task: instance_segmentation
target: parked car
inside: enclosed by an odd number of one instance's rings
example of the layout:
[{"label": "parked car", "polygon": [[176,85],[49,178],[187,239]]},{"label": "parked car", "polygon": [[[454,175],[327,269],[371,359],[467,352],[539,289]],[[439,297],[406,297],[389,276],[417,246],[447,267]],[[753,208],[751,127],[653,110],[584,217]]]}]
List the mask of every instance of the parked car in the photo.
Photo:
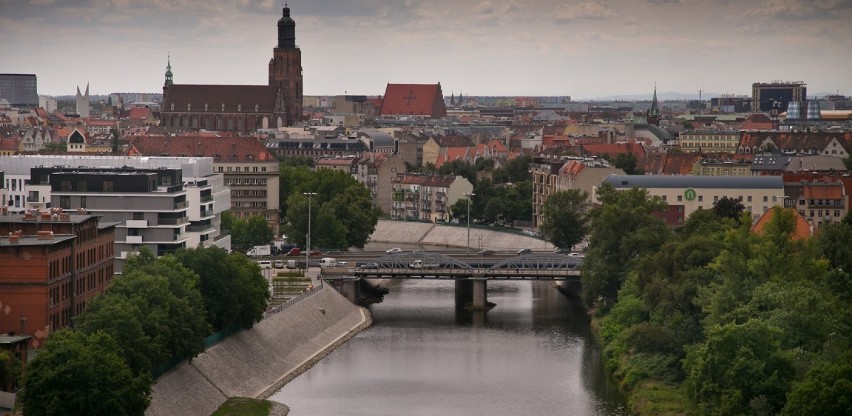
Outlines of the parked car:
[{"label": "parked car", "polygon": [[396,247],[386,250],[385,252],[389,254],[397,253],[401,253],[403,249]]},{"label": "parked car", "polygon": [[274,263],[274,267],[277,268],[284,268],[284,264],[283,260],[275,260]]},{"label": "parked car", "polygon": [[518,250],[517,250],[516,254],[518,255],[522,255],[531,254],[532,252],[532,250],[528,248],[523,248]]},{"label": "parked car", "polygon": [[584,257],[586,256],[582,253],[576,252],[572,252],[568,254],[568,255],[572,257]]},{"label": "parked car", "polygon": [[256,262],[259,264],[259,265],[261,269],[271,269],[272,267],[272,262],[269,260],[260,260]]}]

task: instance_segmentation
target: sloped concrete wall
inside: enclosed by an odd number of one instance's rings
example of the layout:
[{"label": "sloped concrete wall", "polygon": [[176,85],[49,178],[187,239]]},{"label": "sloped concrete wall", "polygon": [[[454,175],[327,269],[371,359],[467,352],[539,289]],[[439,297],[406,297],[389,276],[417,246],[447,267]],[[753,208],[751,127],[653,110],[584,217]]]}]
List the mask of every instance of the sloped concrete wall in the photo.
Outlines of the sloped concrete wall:
[{"label": "sloped concrete wall", "polygon": [[356,333],[370,324],[369,316],[365,309],[352,304],[332,288],[326,286],[314,295],[255,325],[255,327],[232,336],[159,378],[154,386],[152,403],[145,413],[149,416],[193,415],[208,416],[229,397],[243,397],[266,398],[287,382],[305,370]]},{"label": "sloped concrete wall", "polygon": [[[370,237],[370,241],[396,243],[423,244],[452,247],[467,247],[467,227],[429,224],[425,223],[383,220],[379,220],[374,231]],[[470,247],[478,250],[481,236],[482,248],[501,251],[513,251],[523,248],[528,248],[534,251],[551,251],[555,249],[553,245],[542,240],[521,234],[506,233],[477,228],[470,228]]]}]

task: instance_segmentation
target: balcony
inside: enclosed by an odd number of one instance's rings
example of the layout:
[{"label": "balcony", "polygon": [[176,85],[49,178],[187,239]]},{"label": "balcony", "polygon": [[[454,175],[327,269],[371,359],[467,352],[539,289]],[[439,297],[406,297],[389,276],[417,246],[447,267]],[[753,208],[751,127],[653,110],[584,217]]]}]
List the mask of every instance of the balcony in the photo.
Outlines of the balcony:
[{"label": "balcony", "polygon": [[185,228],[187,232],[199,232],[212,231],[214,230],[212,225],[189,225]]},{"label": "balcony", "polygon": [[125,224],[127,228],[148,228],[148,221],[146,220],[126,220]]},{"label": "balcony", "polygon": [[178,225],[183,224],[188,222],[188,218],[186,217],[182,217],[180,218],[164,218],[158,219],[158,225]]},{"label": "balcony", "polygon": [[186,208],[188,207],[188,203],[187,201],[183,201],[181,202],[177,202],[173,204],[173,209],[179,209]]},{"label": "balcony", "polygon": [[126,236],[125,240],[126,244],[140,244],[144,241],[143,240],[142,236]]},{"label": "balcony", "polygon": [[200,201],[201,202],[209,202],[213,201],[213,196],[211,195],[207,195],[205,196],[201,196]]}]

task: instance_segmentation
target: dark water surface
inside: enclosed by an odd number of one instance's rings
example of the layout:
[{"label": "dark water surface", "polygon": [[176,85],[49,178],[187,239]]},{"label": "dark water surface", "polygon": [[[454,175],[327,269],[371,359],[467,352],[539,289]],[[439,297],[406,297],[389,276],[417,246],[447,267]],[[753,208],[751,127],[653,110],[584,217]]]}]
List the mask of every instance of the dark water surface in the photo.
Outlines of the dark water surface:
[{"label": "dark water surface", "polygon": [[608,378],[602,365],[600,348],[591,338],[588,317],[580,301],[562,296],[548,282],[489,282],[488,300],[498,305],[488,312],[474,313],[456,310],[454,306],[454,284],[447,281],[407,281],[393,283],[383,302],[370,307],[375,325],[363,331],[274,394],[271,399],[289,405],[292,416],[387,415],[626,415],[624,398]]}]

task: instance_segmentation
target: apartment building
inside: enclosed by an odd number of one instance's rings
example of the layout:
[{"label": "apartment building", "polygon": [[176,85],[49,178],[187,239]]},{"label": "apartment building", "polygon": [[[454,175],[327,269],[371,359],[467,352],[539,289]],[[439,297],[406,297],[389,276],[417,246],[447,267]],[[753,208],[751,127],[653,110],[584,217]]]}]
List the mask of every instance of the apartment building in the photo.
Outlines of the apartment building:
[{"label": "apartment building", "polygon": [[244,219],[253,216],[263,216],[276,235],[279,233],[280,219],[279,179],[280,171],[278,160],[254,137],[203,137],[188,135],[186,136],[145,136],[134,139],[128,154],[146,156],[159,156],[212,158],[214,172],[224,175],[224,184],[230,188],[230,211],[235,217]]},{"label": "apartment building", "polygon": [[544,159],[539,159],[530,165],[532,177],[533,194],[532,198],[533,204],[533,227],[539,227],[543,220],[543,206],[548,197],[554,193],[574,189],[587,192],[590,198],[596,187],[602,180],[610,175],[624,175],[624,170],[612,167],[606,160],[594,158],[584,158],[566,157],[568,158]]},{"label": "apartment building", "polygon": [[445,222],[451,219],[450,207],[460,199],[467,198],[466,194],[473,192],[473,186],[468,180],[461,176],[449,177],[438,177],[434,176],[399,174],[392,180],[392,194],[391,217],[395,219],[402,219],[435,222]]},{"label": "apartment building", "polygon": [[397,154],[377,153],[370,153],[356,163],[356,173],[355,178],[369,189],[375,205],[381,210],[383,214],[390,214],[392,206],[393,182],[397,175],[406,173],[406,168],[405,163]]},{"label": "apartment building", "polygon": [[230,236],[221,234],[221,213],[229,209],[231,204],[230,189],[226,187],[223,175],[215,172],[213,160],[209,158],[177,157],[60,156],[0,156],[0,169],[5,169],[12,181],[19,184],[15,196],[22,200],[25,211],[60,208],[67,212],[82,208],[101,216],[103,221],[116,222],[115,240],[116,272],[121,272],[123,260],[144,245],[157,254],[170,253],[182,247],[217,246],[230,251]]},{"label": "apartment building", "polygon": [[113,279],[114,267],[114,235],[116,223],[103,221],[97,216],[88,214],[83,210],[69,214],[57,209],[29,212],[22,214],[11,214],[4,208],[0,213],[0,263],[4,269],[0,276],[0,300],[4,313],[0,314],[0,333],[11,333],[30,336],[29,347],[39,348],[48,335],[57,330],[70,326],[73,318],[81,313],[89,301],[107,288]]},{"label": "apartment building", "polygon": [[685,152],[702,152],[717,153],[721,152],[728,153],[737,153],[740,140],[739,132],[735,131],[696,130],[681,132],[679,137],[680,145],[680,149]]}]

